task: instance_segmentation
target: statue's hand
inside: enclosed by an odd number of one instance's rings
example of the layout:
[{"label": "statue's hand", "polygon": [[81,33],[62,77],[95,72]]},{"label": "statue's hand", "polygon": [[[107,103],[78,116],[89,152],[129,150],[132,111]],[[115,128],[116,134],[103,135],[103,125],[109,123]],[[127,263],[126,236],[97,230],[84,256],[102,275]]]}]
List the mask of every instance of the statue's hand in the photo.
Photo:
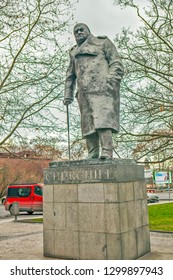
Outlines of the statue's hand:
[{"label": "statue's hand", "polygon": [[107,83],[108,89],[113,90],[113,86],[108,82]]},{"label": "statue's hand", "polygon": [[109,90],[113,90],[114,89],[113,85],[112,80],[108,78],[107,81],[107,85]]},{"label": "statue's hand", "polygon": [[107,79],[107,83],[108,89],[113,90],[115,89],[120,82],[114,78],[114,80],[112,77],[108,77]]},{"label": "statue's hand", "polygon": [[63,102],[64,105],[68,105],[72,103],[72,100],[68,98],[65,98]]}]

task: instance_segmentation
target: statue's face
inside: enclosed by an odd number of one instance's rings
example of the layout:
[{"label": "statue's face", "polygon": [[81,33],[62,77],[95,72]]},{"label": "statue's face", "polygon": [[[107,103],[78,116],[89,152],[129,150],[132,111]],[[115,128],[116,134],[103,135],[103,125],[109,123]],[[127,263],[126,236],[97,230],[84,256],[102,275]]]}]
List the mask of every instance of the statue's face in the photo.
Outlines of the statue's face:
[{"label": "statue's face", "polygon": [[89,29],[85,25],[81,24],[82,25],[77,25],[74,29],[74,34],[77,44],[80,45],[87,39],[90,33]]}]

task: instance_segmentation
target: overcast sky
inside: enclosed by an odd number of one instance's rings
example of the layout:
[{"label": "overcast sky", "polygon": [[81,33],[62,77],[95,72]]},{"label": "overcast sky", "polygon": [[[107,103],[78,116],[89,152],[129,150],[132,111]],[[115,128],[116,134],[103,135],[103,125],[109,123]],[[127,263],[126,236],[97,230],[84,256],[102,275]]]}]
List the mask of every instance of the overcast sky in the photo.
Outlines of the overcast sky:
[{"label": "overcast sky", "polygon": [[[133,30],[140,26],[140,22],[136,14],[135,9],[131,8],[122,9],[118,6],[113,5],[114,0],[79,0],[79,2],[76,6],[75,16],[74,21],[86,23],[89,27],[92,33],[96,36],[102,35],[106,35],[112,40],[115,36],[115,34],[120,33],[123,27],[131,27]],[[135,0],[135,2],[141,6],[147,4],[147,0]],[[74,40],[73,36],[71,37],[73,41]]]}]

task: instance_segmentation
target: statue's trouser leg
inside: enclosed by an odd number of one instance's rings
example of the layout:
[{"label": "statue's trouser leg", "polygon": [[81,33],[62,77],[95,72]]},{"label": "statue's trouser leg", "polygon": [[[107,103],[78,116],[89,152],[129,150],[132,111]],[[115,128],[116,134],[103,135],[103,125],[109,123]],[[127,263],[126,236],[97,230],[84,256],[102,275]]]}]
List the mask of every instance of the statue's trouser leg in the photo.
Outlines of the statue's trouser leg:
[{"label": "statue's trouser leg", "polygon": [[113,152],[112,136],[112,132],[111,129],[99,129],[98,132],[100,140],[101,146],[101,154],[100,158],[112,158]]},{"label": "statue's trouser leg", "polygon": [[98,133],[94,133],[90,135],[89,134],[86,138],[86,141],[88,153],[88,158],[99,158],[99,137]]}]

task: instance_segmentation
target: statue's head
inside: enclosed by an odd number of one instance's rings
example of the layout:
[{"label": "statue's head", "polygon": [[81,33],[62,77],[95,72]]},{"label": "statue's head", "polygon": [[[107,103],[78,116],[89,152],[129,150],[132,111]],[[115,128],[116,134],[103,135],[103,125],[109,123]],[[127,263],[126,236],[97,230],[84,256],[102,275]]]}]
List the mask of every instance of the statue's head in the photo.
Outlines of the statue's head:
[{"label": "statue's head", "polygon": [[81,45],[88,37],[90,34],[90,30],[86,24],[82,23],[79,23],[75,25],[74,28],[74,34],[77,44],[77,45]]}]

